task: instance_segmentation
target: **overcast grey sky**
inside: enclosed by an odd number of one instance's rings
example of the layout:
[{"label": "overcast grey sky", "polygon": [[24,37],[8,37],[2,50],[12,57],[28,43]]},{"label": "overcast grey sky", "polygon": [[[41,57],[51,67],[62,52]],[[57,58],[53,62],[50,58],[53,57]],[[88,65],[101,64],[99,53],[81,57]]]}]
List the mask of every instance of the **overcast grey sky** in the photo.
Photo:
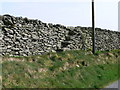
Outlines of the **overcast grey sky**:
[{"label": "overcast grey sky", "polygon": [[[33,0],[15,0],[1,0],[0,3],[0,13],[1,15],[6,14],[10,14],[10,15],[26,17],[36,19],[38,19],[44,22],[49,23],[60,24],[68,26],[83,26],[88,27],[92,26],[91,19],[92,15],[91,14],[91,1],[93,0]],[[95,13],[96,27],[113,30],[117,31],[118,29],[118,1],[120,0],[95,0]]]}]

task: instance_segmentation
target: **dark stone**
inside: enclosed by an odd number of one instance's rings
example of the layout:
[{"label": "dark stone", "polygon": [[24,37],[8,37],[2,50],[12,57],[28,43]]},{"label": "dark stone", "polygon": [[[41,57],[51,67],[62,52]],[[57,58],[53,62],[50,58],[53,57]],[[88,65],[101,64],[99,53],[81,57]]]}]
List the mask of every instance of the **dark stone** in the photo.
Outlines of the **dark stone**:
[{"label": "dark stone", "polygon": [[84,61],[83,61],[81,63],[83,66],[87,66],[87,63]]},{"label": "dark stone", "polygon": [[29,22],[28,18],[25,17],[24,19],[25,23],[29,23]]},{"label": "dark stone", "polygon": [[63,49],[56,49],[58,50],[54,50],[57,52],[63,52]]},{"label": "dark stone", "polygon": [[4,14],[2,20],[5,25],[8,26],[12,27],[14,24],[13,17],[7,14],[5,16]]},{"label": "dark stone", "polygon": [[61,46],[62,48],[66,47],[70,44],[72,44],[68,41],[63,41],[65,42],[61,42]]},{"label": "dark stone", "polygon": [[74,31],[70,31],[69,30],[68,35],[72,36],[76,34]]},{"label": "dark stone", "polygon": [[65,39],[66,41],[70,41],[71,40],[70,36],[66,36]]}]

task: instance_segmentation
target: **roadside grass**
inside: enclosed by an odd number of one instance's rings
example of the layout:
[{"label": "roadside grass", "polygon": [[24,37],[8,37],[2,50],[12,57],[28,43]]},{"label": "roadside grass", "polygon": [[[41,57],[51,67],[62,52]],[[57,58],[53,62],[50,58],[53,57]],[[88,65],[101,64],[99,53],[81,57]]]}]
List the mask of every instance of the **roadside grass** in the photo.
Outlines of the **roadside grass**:
[{"label": "roadside grass", "polygon": [[120,50],[116,50],[99,52],[95,55],[92,54],[91,51],[73,50],[72,51],[68,51],[56,53],[48,53],[44,55],[39,55],[24,57],[8,57],[10,56],[3,57],[2,68],[2,82],[3,88],[102,88],[109,83],[116,80],[120,79],[119,72],[120,67],[118,67],[118,62],[120,59]]}]

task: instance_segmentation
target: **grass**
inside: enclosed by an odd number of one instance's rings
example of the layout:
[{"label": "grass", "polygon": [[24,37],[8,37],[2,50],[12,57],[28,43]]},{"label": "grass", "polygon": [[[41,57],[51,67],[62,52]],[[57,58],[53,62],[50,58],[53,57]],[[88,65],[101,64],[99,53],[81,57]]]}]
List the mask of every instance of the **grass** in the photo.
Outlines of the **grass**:
[{"label": "grass", "polygon": [[109,83],[114,81],[120,79],[120,77],[118,73],[118,60],[120,60],[120,50],[116,50],[100,52],[97,52],[96,55],[91,54],[91,52],[90,51],[72,50],[73,51],[68,51],[57,53],[49,53],[45,55],[40,55],[24,57],[8,57],[10,56],[3,57],[2,68],[2,76],[3,82],[2,80],[3,88],[101,88],[108,84]]}]

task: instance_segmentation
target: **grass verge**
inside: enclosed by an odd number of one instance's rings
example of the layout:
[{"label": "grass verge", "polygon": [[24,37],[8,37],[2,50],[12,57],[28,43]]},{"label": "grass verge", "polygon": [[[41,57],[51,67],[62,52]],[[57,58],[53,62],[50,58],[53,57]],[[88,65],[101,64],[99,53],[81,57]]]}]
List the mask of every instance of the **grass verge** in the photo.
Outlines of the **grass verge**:
[{"label": "grass verge", "polygon": [[2,80],[3,88],[101,88],[111,82],[119,79],[120,77],[118,71],[119,67],[118,66],[118,60],[120,60],[120,50],[119,50],[100,52],[95,55],[94,55],[89,51],[74,50],[72,51],[68,51],[57,53],[49,53],[45,55],[40,55],[25,57],[3,57],[2,67],[3,71],[2,76]]}]

